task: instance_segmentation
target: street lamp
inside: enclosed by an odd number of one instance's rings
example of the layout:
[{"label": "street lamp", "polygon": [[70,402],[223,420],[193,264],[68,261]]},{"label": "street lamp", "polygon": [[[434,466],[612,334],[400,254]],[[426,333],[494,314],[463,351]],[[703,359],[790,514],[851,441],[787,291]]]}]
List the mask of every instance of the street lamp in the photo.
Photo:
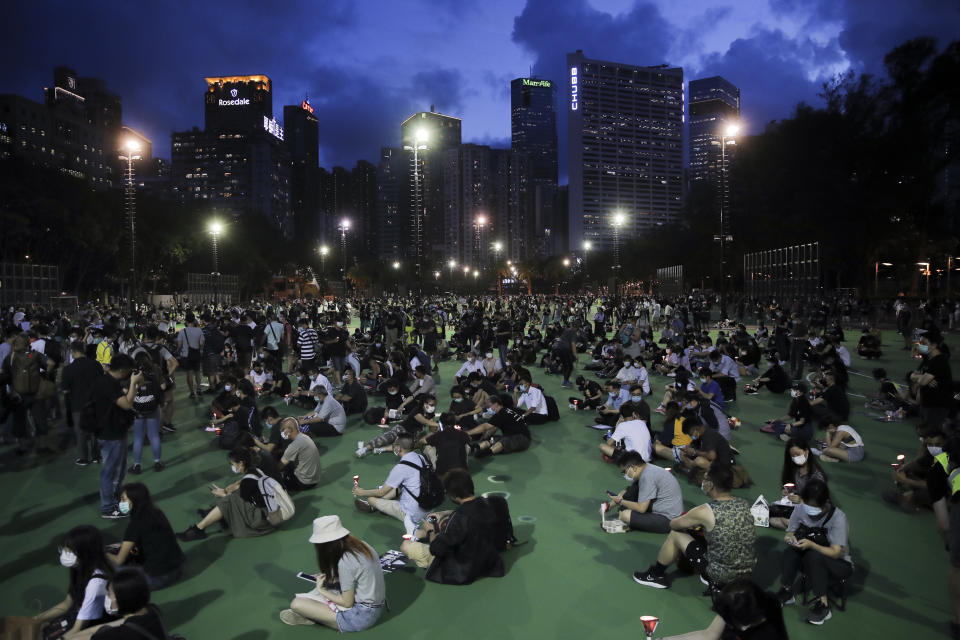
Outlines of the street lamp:
[{"label": "street lamp", "polygon": [[404,150],[413,152],[414,201],[413,206],[413,223],[416,276],[419,284],[421,273],[421,266],[423,251],[423,223],[425,212],[422,191],[422,183],[420,173],[420,160],[419,151],[427,149],[428,132],[422,128],[415,130],[413,145],[404,145]]},{"label": "street lamp", "polygon": [[341,247],[342,267],[343,277],[346,281],[347,268],[346,245],[346,234],[351,226],[351,221],[347,218],[343,218],[337,228],[340,232],[341,236]]},{"label": "street lamp", "polygon": [[920,270],[921,274],[926,276],[926,296],[929,301],[930,294],[930,262],[918,262],[916,263],[918,266],[925,267]]},{"label": "street lamp", "polygon": [[720,298],[721,316],[725,316],[726,300],[726,270],[725,266],[726,252],[726,242],[733,239],[727,233],[726,228],[728,224],[725,213],[728,203],[729,191],[727,178],[728,170],[725,151],[727,144],[736,144],[735,136],[739,133],[739,125],[731,122],[724,130],[720,137],[721,155],[721,188],[719,214],[720,218],[719,240],[720,246]]},{"label": "street lamp", "polygon": [[482,247],[482,234],[483,228],[487,222],[486,215],[480,214],[475,216],[474,223],[475,236],[474,241],[475,251],[474,260],[477,264],[482,266],[484,264]]},{"label": "street lamp", "polygon": [[626,223],[626,216],[622,211],[617,211],[613,213],[612,221],[612,225],[614,229],[614,270],[618,277],[621,267],[619,253],[619,234],[620,228]]},{"label": "street lamp", "polygon": [[132,137],[125,141],[122,152],[119,158],[127,162],[124,203],[129,225],[130,245],[130,265],[129,269],[130,289],[130,311],[132,317],[135,313],[136,295],[135,256],[136,224],[136,193],[135,189],[133,161],[141,159],[140,153],[140,143]]},{"label": "street lamp", "polygon": [[215,300],[215,307],[219,305],[220,274],[219,269],[218,240],[223,230],[223,226],[221,222],[213,219],[208,227],[212,242],[213,274],[214,278]]},{"label": "street lamp", "polygon": [[881,262],[877,261],[875,264],[875,295],[876,297],[878,294],[879,266],[881,265],[886,267],[893,266],[891,262]]},{"label": "street lamp", "polygon": [[321,245],[318,250],[321,257],[321,275],[325,277],[325,263],[326,257],[329,252],[329,247],[326,245]]}]

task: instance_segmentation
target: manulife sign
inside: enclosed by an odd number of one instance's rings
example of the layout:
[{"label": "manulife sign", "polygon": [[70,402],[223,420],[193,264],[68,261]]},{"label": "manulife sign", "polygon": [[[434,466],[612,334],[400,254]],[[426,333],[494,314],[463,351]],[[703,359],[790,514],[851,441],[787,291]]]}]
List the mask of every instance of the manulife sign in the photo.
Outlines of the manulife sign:
[{"label": "manulife sign", "polygon": [[537,87],[541,87],[548,88],[552,86],[551,82],[547,80],[537,80],[524,78],[522,81],[523,86]]}]

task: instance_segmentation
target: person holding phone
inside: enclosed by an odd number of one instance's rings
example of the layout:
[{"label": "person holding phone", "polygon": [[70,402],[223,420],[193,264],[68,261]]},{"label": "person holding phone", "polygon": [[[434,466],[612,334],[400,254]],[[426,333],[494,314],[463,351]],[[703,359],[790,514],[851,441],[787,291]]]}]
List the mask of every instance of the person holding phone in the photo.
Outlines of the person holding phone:
[{"label": "person holding phone", "polygon": [[287,625],[322,625],[343,633],[362,631],[373,626],[382,614],[386,603],[385,584],[378,554],[371,546],[350,533],[335,514],[315,518],[309,542],[314,546],[319,572],[315,577],[316,585],[312,591],[295,595],[289,608],[280,613],[280,619]]},{"label": "person holding phone", "polygon": [[770,504],[770,527],[782,530],[786,529],[791,515],[794,510],[801,502],[800,496],[807,482],[813,479],[817,479],[826,482],[828,477],[821,467],[816,457],[812,452],[806,440],[793,438],[787,441],[784,451],[784,458],[781,475],[782,491],[782,496],[788,500],[790,504]]}]

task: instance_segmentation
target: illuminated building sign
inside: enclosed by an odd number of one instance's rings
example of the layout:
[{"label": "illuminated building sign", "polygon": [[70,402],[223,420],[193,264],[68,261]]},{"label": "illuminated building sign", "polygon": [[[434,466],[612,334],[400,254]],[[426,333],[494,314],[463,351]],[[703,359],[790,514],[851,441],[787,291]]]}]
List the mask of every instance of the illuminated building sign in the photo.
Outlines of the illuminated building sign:
[{"label": "illuminated building sign", "polygon": [[263,128],[269,133],[273,135],[280,140],[284,139],[283,129],[276,120],[263,115]]},{"label": "illuminated building sign", "polygon": [[578,67],[571,67],[570,76],[570,107],[571,111],[577,111],[579,107],[579,94],[578,71]]},{"label": "illuminated building sign", "polygon": [[246,98],[237,98],[229,100],[218,99],[218,106],[246,106],[250,105],[250,99]]},{"label": "illuminated building sign", "polygon": [[537,87],[541,87],[548,88],[552,86],[551,82],[547,80],[537,80],[524,78],[522,81],[523,86]]},{"label": "illuminated building sign", "polygon": [[304,100],[301,105],[302,109],[312,114],[314,113],[314,108],[309,104],[308,100]]}]

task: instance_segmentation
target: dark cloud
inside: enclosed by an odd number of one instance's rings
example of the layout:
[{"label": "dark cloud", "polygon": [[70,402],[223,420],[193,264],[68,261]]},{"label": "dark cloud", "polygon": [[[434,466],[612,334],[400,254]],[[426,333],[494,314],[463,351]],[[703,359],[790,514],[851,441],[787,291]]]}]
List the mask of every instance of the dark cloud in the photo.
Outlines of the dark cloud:
[{"label": "dark cloud", "polygon": [[456,114],[462,111],[465,99],[474,93],[468,89],[468,85],[460,72],[453,69],[434,69],[416,73],[411,79],[410,90],[415,99],[429,101],[417,108],[421,110],[428,110],[430,105],[435,105],[438,111],[450,114]]}]

